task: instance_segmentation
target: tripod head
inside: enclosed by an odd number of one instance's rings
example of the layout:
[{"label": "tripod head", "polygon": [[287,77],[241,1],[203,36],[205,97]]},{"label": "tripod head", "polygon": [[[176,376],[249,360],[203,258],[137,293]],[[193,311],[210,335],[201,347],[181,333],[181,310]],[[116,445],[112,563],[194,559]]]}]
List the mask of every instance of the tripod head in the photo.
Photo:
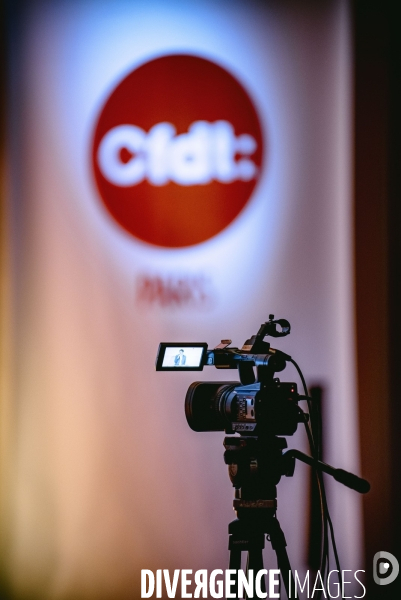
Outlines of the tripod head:
[{"label": "tripod head", "polygon": [[[255,501],[259,502],[258,507],[276,507],[275,500],[277,496],[277,485],[283,475],[292,476],[294,471],[295,461],[290,464],[283,459],[283,451],[287,446],[287,441],[283,438],[275,436],[262,436],[256,437],[243,436],[239,437],[225,437],[224,442],[225,451],[224,460],[228,467],[229,476],[235,490],[234,508],[238,511],[244,508],[253,508]],[[266,500],[275,501],[273,505],[261,503]]]}]

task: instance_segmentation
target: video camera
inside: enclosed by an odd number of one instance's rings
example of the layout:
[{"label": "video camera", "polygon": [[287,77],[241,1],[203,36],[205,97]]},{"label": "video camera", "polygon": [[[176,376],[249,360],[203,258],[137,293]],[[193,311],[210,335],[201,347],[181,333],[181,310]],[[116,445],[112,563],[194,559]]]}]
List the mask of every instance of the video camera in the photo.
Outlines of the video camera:
[{"label": "video camera", "polygon": [[[255,575],[263,569],[263,549],[266,534],[276,552],[278,565],[289,599],[294,588],[294,580],[286,549],[286,540],[277,519],[277,485],[283,475],[293,476],[296,458],[315,469],[322,521],[319,572],[324,579],[328,578],[329,564],[328,537],[330,533],[338,574],[341,572],[322,476],[323,471],[343,484],[361,493],[369,492],[370,486],[367,481],[342,469],[337,469],[321,461],[321,417],[318,405],[313,406],[313,397],[309,395],[302,372],[292,357],[270,346],[265,337],[282,337],[290,334],[290,323],[284,319],[275,320],[271,313],[268,321],[262,324],[257,334],[246,341],[242,348],[230,347],[231,340],[223,340],[214,350],[208,350],[207,343],[160,343],[155,368],[160,371],[187,370],[202,371],[204,366],[214,366],[219,369],[238,369],[240,381],[206,382],[195,382],[190,385],[185,397],[185,412],[188,424],[194,432],[224,431],[228,434],[240,433],[239,437],[226,437],[224,441],[224,461],[228,465],[229,477],[235,489],[234,508],[238,518],[229,525],[230,568],[235,572],[241,567],[241,550],[248,551],[248,572]],[[312,456],[294,449],[283,452],[287,447],[287,441],[280,436],[293,436],[300,422],[305,425]],[[280,381],[274,374],[285,369],[287,362],[291,362],[297,370],[302,382],[304,395],[298,394],[296,383]],[[308,413],[304,412],[298,405],[299,400],[307,400]]]},{"label": "video camera", "polygon": [[213,431],[224,431],[228,434],[239,433],[243,435],[293,435],[302,419],[298,406],[299,397],[296,383],[281,382],[274,374],[283,370],[291,356],[273,348],[263,339],[267,336],[280,337],[288,335],[291,329],[289,322],[284,319],[274,320],[274,315],[269,315],[269,321],[261,325],[258,333],[247,340],[241,349],[229,346],[232,340],[223,340],[214,350],[208,350],[207,343],[160,344],[156,361],[156,370],[203,370],[203,366],[214,366],[219,369],[238,369],[240,382],[231,381],[223,382],[194,382],[188,389],[185,400],[185,412],[189,426],[196,432]]}]

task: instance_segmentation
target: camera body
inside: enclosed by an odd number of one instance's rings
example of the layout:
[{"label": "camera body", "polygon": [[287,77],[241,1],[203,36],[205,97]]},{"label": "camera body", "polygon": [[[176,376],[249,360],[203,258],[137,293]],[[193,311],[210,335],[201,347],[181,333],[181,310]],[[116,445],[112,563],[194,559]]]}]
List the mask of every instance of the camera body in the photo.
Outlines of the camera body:
[{"label": "camera body", "polygon": [[194,382],[188,389],[185,400],[185,413],[189,426],[195,431],[224,431],[228,434],[238,433],[247,436],[261,436],[293,435],[302,420],[298,406],[297,384],[290,382],[282,382],[273,376],[285,368],[287,360],[292,360],[290,356],[273,348],[263,339],[267,336],[282,337],[290,334],[290,324],[286,319],[274,320],[274,315],[269,315],[269,321],[261,325],[259,332],[246,341],[241,349],[230,346],[232,340],[223,340],[214,350],[208,350],[207,343],[160,343],[156,363],[156,370],[203,370],[204,366],[214,366],[219,369],[238,369],[240,381],[212,382]]}]

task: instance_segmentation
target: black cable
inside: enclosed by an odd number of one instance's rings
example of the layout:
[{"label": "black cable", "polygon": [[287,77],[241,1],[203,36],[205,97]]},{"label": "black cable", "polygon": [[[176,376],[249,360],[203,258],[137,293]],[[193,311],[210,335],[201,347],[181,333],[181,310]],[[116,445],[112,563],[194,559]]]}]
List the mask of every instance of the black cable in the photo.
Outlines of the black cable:
[{"label": "black cable", "polygon": [[[342,574],[335,538],[334,530],[328,507],[327,499],[323,479],[323,475],[317,468],[315,471],[317,477],[319,493],[321,504],[321,508],[323,519],[323,541],[322,556],[320,570],[323,579],[325,582],[327,575],[326,571],[329,564],[328,539],[327,525],[329,528],[331,541],[337,569],[339,573],[340,581],[342,581]],[[306,416],[302,409],[298,409],[303,413],[303,420],[306,430],[311,451],[313,458],[316,451],[309,426],[305,417]]]},{"label": "black cable", "polygon": [[308,396],[308,393],[306,383],[304,377],[300,368],[296,362],[293,358],[290,358],[289,361],[290,362],[294,365],[300,377],[303,387],[305,395]]},{"label": "black cable", "polygon": [[[314,469],[315,475],[317,479],[320,503],[322,524],[322,540],[321,557],[319,570],[323,580],[325,581],[325,577],[328,561],[328,542],[327,519],[327,514],[328,510],[325,498],[324,482],[323,481],[322,474],[318,469]],[[303,420],[305,427],[309,443],[312,456],[316,459],[316,450],[309,425],[306,419],[305,413],[299,407],[299,409],[303,416]],[[322,590],[318,590],[317,600],[320,600]]]},{"label": "black cable", "polygon": [[[329,528],[331,541],[337,569],[339,573],[340,581],[342,581],[342,575],[335,538],[333,526],[328,507],[322,471],[315,469],[318,485],[321,508],[323,531],[323,539],[320,571],[324,582],[326,579],[326,569],[329,565],[328,533],[327,528]],[[307,434],[311,452],[313,458],[318,460],[320,458],[319,453],[319,449],[315,443],[319,438],[318,432],[314,432],[312,426],[311,414],[312,410],[312,399],[308,394],[305,378],[298,364],[292,358],[288,360],[295,366],[301,380],[305,395],[299,398],[307,400],[309,416],[311,423],[311,427],[309,427],[304,411],[300,410],[304,414],[303,420]],[[322,419],[320,413],[318,418]]]},{"label": "black cable", "polygon": [[[312,411],[312,406],[309,394],[307,388],[305,379],[301,370],[299,366],[293,358],[290,358],[289,361],[293,364],[296,369],[301,380],[304,392],[304,396],[301,398],[307,400],[308,410],[311,419]],[[313,440],[315,440],[315,433],[313,430],[311,431]]]}]

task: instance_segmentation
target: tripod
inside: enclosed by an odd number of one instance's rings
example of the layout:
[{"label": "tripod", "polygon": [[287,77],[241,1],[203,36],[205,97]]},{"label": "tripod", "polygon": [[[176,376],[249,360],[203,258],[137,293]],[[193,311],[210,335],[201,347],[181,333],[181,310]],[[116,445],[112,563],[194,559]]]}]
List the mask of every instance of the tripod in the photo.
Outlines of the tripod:
[{"label": "tripod", "polygon": [[[273,436],[260,438],[243,436],[236,438],[227,437],[224,441],[226,451],[224,457],[229,467],[229,476],[235,488],[234,508],[238,516],[229,526],[229,547],[230,553],[229,568],[238,572],[241,568],[241,552],[245,550],[248,554],[246,573],[248,581],[252,571],[252,584],[246,597],[250,599],[258,597],[256,588],[266,594],[266,586],[263,571],[263,553],[266,535],[277,557],[277,563],[288,597],[290,597],[290,590],[296,590],[286,547],[286,539],[276,516],[277,502],[277,485],[282,475],[292,475],[295,461],[284,461],[282,451],[287,445],[285,439]],[[239,597],[238,575],[234,575],[237,597]],[[270,580],[270,589],[274,581]]]},{"label": "tripod", "polygon": [[[229,524],[229,547],[230,553],[229,568],[238,572],[241,568],[241,551],[248,552],[247,571],[248,582],[252,570],[252,586],[245,597],[249,599],[257,597],[256,588],[264,594],[266,590],[263,572],[263,552],[266,535],[277,557],[277,564],[288,598],[298,598],[295,583],[286,549],[286,539],[276,516],[277,504],[277,485],[283,475],[293,476],[296,458],[320,471],[325,472],[341,483],[360,493],[366,493],[371,488],[367,481],[349,472],[335,468],[294,449],[283,453],[283,449],[287,448],[287,441],[283,438],[272,435],[250,436],[226,437],[224,441],[225,452],[224,459],[229,468],[229,475],[235,489],[235,497],[233,505],[238,517]],[[234,579],[237,597],[239,597],[238,574]]]}]

